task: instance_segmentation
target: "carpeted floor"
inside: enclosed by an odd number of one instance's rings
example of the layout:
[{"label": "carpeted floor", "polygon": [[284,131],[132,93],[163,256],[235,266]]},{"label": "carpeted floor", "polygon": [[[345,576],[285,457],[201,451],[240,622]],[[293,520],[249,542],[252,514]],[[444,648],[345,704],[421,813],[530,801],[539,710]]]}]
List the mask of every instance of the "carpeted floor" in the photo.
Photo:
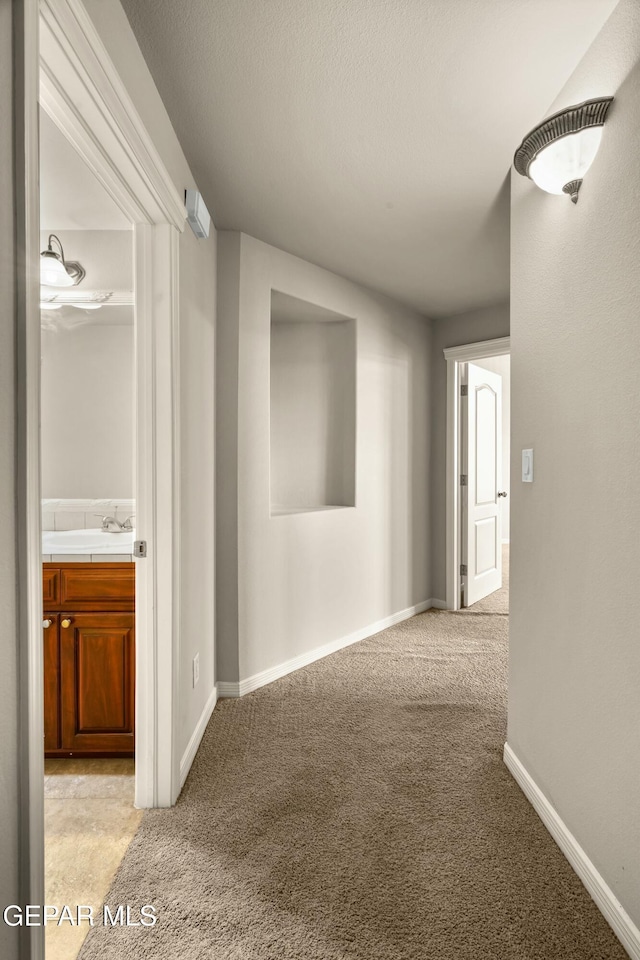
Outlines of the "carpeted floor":
[{"label": "carpeted floor", "polygon": [[81,952],[82,960],[481,960],[623,960],[627,956],[502,763],[505,723],[507,617],[428,611],[240,699],[219,702],[177,808],[147,812],[113,883],[108,903],[155,904],[160,918],[155,928],[93,928]]}]

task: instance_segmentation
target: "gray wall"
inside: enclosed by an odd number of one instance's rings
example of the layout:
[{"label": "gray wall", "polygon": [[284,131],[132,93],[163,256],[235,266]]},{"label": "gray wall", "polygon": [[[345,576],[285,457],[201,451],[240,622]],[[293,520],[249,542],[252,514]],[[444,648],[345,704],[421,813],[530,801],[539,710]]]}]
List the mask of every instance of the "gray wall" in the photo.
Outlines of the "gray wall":
[{"label": "gray wall", "polygon": [[446,599],[446,418],[446,363],[443,353],[444,348],[509,336],[509,303],[503,303],[494,306],[433,322],[432,378],[432,393],[431,500],[431,540],[432,596],[442,601]]},{"label": "gray wall", "polygon": [[[217,563],[219,573],[218,666],[221,681],[241,680],[346,636],[430,598],[429,459],[431,351],[431,322],[393,301],[248,236],[224,232],[220,234],[219,315],[219,409],[225,422],[218,438],[218,515],[232,518],[219,532]],[[270,308],[272,288],[355,320],[357,351],[356,378],[356,506],[271,517],[269,491]],[[232,605],[238,596],[239,621],[235,635]],[[229,599],[221,587],[231,582]],[[237,522],[237,556],[233,539]],[[233,563],[237,572],[226,572]]]},{"label": "gray wall", "polygon": [[[41,422],[41,451],[42,497],[61,499],[134,499],[134,340],[133,307],[104,307],[87,317],[74,307],[62,308],[51,315],[61,327],[42,333]],[[108,321],[117,313],[123,323],[95,322],[92,317],[109,310]],[[68,328],[63,325],[67,318],[72,323],[85,319],[81,325]]]},{"label": "gray wall", "polygon": [[240,677],[238,641],[239,628],[238,509],[238,433],[239,399],[238,391],[239,341],[238,321],[240,308],[240,256],[241,234],[237,232],[221,231],[218,237],[218,273],[216,344],[216,549],[216,676],[224,681],[238,681]]},{"label": "gray wall", "polygon": [[[0,608],[2,612],[0,639],[2,662],[0,677],[0,833],[0,902],[2,906],[18,902],[18,754],[18,690],[16,580],[15,481],[16,459],[15,429],[14,274],[14,212],[12,96],[12,4],[7,0],[0,1],[0,297],[1,311],[0,334]],[[18,955],[18,931],[0,923],[0,954],[4,960],[15,960]]]},{"label": "gray wall", "polygon": [[355,489],[356,407],[356,350],[354,322],[303,321],[299,322],[271,322],[270,421],[270,478],[272,511],[318,507],[324,505],[354,505]]},{"label": "gray wall", "polygon": [[[79,499],[134,499],[134,335],[132,307],[104,305],[98,311],[86,312],[70,306],[43,313],[41,404],[42,412],[41,457],[43,498]],[[87,273],[80,289],[84,291],[133,291],[133,230],[61,230],[51,221],[48,228],[40,232],[41,249],[45,249],[49,233],[54,231],[62,243],[67,259],[80,261]],[[45,297],[61,293],[54,288],[43,288]]]},{"label": "gray wall", "polygon": [[640,243],[640,5],[634,0],[622,1],[548,113],[598,95],[615,94],[598,155],[586,177],[577,205],[540,191],[529,181],[512,174],[511,273],[512,438],[515,457],[524,446],[535,449],[534,484],[513,483],[512,502],[511,644],[508,742],[636,924],[640,924],[640,631],[640,512],[636,503],[640,465],[640,333],[638,324]]}]

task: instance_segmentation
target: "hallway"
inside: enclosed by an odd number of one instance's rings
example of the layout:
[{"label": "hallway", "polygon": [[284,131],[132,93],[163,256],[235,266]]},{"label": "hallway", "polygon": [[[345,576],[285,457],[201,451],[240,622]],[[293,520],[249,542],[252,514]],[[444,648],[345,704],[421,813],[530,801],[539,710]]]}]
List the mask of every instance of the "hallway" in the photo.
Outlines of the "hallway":
[{"label": "hallway", "polygon": [[84,944],[81,960],[205,960],[466,960],[624,960],[626,954],[502,762],[506,726],[507,616],[455,614],[430,610],[239,699],[219,701],[177,808],[147,812],[115,879],[107,903],[154,904],[160,917],[155,928],[93,928]]}]

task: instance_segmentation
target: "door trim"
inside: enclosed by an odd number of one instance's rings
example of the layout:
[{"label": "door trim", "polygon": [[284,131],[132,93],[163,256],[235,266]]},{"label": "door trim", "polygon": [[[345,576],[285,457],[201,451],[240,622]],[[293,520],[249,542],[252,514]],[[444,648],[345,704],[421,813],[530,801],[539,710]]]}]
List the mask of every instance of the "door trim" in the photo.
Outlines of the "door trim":
[{"label": "door trim", "polygon": [[460,438],[459,434],[460,412],[460,364],[481,359],[510,353],[510,337],[506,337],[446,348],[443,352],[447,365],[447,413],[446,438],[446,609],[454,611],[460,609],[460,529],[459,510]]},{"label": "door trim", "polygon": [[[44,805],[42,581],[40,491],[40,369],[39,254],[39,175],[38,70],[39,15],[38,0],[13,0],[15,180],[16,231],[16,382],[17,386],[16,435],[17,458],[16,493],[16,519],[18,574],[19,721],[20,761],[18,768],[20,804],[19,839],[19,894],[21,903],[44,903]],[[41,960],[44,956],[44,927],[22,927],[19,932],[19,957]]]},{"label": "door trim", "polygon": [[[145,680],[136,684],[136,806],[171,806],[179,793],[180,759],[177,753],[177,668],[179,652],[179,525],[178,238],[185,225],[186,209],[81,0],[15,0],[16,170],[25,172],[16,178],[18,265],[17,280],[17,405],[19,616],[22,756],[20,792],[24,815],[20,832],[20,878],[22,903],[42,903],[44,883],[44,830],[42,593],[40,456],[39,177],[38,102],[43,107],[93,171],[134,226],[136,311],[137,498],[141,509],[137,527],[148,544],[148,557],[137,567],[137,676]],[[24,955],[37,960],[44,955],[42,928],[24,930]]]},{"label": "door trim", "polygon": [[40,103],[90,168],[134,227],[134,277],[136,324],[136,527],[139,538],[147,541],[147,557],[136,564],[136,807],[171,806],[179,793],[179,758],[177,754],[177,669],[179,650],[179,477],[178,236],[185,226],[186,211],[179,193],[163,163],[81,0],[40,0]]},{"label": "door trim", "polygon": [[81,0],[40,0],[40,103],[132,223],[169,223],[180,231],[184,229],[186,217],[184,204],[112,61]]}]

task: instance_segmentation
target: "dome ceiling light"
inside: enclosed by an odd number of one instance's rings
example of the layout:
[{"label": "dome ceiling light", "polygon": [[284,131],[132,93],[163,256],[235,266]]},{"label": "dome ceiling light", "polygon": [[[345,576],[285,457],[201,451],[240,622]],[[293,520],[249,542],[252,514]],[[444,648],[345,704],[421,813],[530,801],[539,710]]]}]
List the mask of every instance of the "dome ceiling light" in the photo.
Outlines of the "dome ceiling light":
[{"label": "dome ceiling light", "polygon": [[531,179],[544,191],[557,195],[566,194],[576,203],[583,178],[596,156],[602,135],[602,130],[613,97],[609,96],[589,100],[562,110],[543,121],[526,136],[514,155],[514,165],[517,172]]},{"label": "dome ceiling light", "polygon": [[[67,287],[79,284],[85,276],[85,271],[79,262],[73,261],[65,261],[63,247],[57,235],[51,234],[48,239],[47,250],[41,252],[41,284],[56,287]],[[52,240],[57,243],[60,253],[53,251]]]}]

